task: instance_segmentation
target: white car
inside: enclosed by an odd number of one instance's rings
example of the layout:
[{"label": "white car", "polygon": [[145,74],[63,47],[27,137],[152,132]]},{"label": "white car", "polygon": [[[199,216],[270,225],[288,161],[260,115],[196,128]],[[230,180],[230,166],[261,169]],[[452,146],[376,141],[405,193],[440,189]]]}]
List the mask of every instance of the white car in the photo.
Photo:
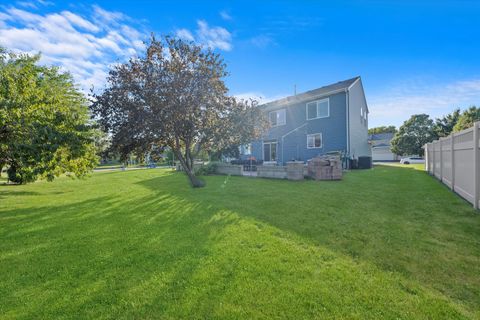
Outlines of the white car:
[{"label": "white car", "polygon": [[425,163],[425,160],[423,158],[419,157],[405,157],[407,158],[403,158],[400,160],[400,164],[421,164]]}]

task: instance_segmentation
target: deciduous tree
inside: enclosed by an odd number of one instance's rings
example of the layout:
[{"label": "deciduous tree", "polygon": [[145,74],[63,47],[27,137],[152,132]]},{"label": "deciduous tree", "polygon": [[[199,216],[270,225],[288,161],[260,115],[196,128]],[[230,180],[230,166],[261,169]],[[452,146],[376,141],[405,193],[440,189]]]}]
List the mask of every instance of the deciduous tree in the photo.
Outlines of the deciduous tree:
[{"label": "deciduous tree", "polygon": [[445,137],[451,134],[460,117],[460,109],[456,108],[453,112],[435,120],[434,129],[435,134],[439,137]]},{"label": "deciduous tree", "polygon": [[97,163],[91,129],[88,124],[89,118],[87,101],[84,96],[75,86],[71,76],[67,73],[61,73],[57,67],[38,66],[39,55],[33,56],[22,54],[18,55],[1,51],[0,56],[0,168],[6,164],[9,180],[16,183],[24,183],[31,182],[40,177],[44,177],[50,180],[59,175],[65,173],[82,176],[88,173]]},{"label": "deciduous tree", "polygon": [[199,187],[204,184],[195,175],[193,167],[195,157],[202,150],[220,150],[230,145],[236,145],[250,141],[258,137],[264,130],[266,121],[254,102],[238,101],[228,95],[228,90],[223,80],[227,75],[226,66],[222,58],[211,50],[183,40],[171,37],[164,37],[159,40],[152,36],[144,56],[132,59],[127,63],[114,66],[109,74],[105,90],[99,94],[94,94],[91,108],[101,125],[112,134],[112,147],[124,155],[139,149],[147,151],[153,146],[167,146],[173,151],[176,160],[180,161],[193,187]]},{"label": "deciduous tree", "polygon": [[376,127],[368,129],[368,134],[372,134],[391,133],[396,133],[397,131],[395,126],[391,125],[392,126],[384,126]]},{"label": "deciduous tree", "polygon": [[453,132],[457,132],[462,130],[467,129],[473,126],[474,122],[479,121],[480,121],[480,109],[475,106],[471,106],[470,108],[462,112],[462,113],[459,117],[453,129]]},{"label": "deciduous tree", "polygon": [[424,151],[422,147],[436,138],[433,128],[433,120],[426,114],[420,114],[416,115],[412,115],[410,119],[404,122],[404,123],[399,129],[391,141],[391,151],[396,154],[403,155],[418,155],[423,156]]}]

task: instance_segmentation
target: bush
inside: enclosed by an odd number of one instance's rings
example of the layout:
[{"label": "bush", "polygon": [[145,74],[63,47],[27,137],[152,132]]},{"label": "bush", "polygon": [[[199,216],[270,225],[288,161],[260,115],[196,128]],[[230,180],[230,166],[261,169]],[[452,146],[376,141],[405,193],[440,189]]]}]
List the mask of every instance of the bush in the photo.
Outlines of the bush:
[{"label": "bush", "polygon": [[197,175],[210,175],[215,174],[217,167],[217,162],[209,162],[209,163],[200,167],[196,172]]},{"label": "bush", "polygon": [[16,166],[12,165],[7,169],[7,172],[8,180],[13,183],[18,184],[26,184],[24,183],[35,181],[35,175],[32,169],[28,167],[26,168],[17,168]]}]

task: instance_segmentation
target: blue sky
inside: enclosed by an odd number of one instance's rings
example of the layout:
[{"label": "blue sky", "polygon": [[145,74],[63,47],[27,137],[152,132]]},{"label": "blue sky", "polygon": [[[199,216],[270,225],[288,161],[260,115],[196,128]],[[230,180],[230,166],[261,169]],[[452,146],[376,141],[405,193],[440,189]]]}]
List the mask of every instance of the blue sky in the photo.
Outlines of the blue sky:
[{"label": "blue sky", "polygon": [[424,112],[436,117],[451,111],[456,107],[465,108],[472,104],[480,105],[480,1],[281,1],[210,1],[181,2],[173,1],[100,1],[95,2],[36,0],[1,3],[0,8],[0,44],[12,50],[43,53],[42,63],[58,64],[71,72],[83,88],[102,87],[109,65],[143,51],[142,41],[152,32],[159,34],[175,34],[215,48],[226,60],[230,74],[226,81],[232,94],[242,97],[256,97],[265,101],[292,94],[295,84],[299,93],[358,75],[362,77],[370,110],[370,127],[381,125],[399,125],[412,114]]}]

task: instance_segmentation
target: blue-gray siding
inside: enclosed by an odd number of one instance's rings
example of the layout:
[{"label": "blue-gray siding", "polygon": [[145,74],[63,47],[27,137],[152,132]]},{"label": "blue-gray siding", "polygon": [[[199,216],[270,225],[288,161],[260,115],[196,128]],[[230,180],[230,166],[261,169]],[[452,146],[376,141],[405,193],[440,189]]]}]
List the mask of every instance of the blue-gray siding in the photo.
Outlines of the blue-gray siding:
[{"label": "blue-gray siding", "polygon": [[350,145],[349,156],[356,158],[360,156],[371,156],[371,148],[368,142],[368,115],[366,121],[364,117],[361,117],[361,110],[365,113],[368,109],[361,80],[352,85],[348,92],[349,102],[349,135]]},{"label": "blue-gray siding", "polygon": [[[294,160],[298,160],[305,161],[321,154],[332,151],[346,151],[347,147],[346,124],[346,92],[342,92],[328,96],[329,100],[330,112],[329,117],[310,120],[306,120],[306,103],[317,100],[316,99],[270,109],[269,111],[286,108],[286,124],[284,125],[271,128],[261,141],[252,142],[252,155],[257,159],[263,160],[263,142],[272,141],[277,141],[277,160],[279,163]],[[322,133],[323,144],[321,148],[307,149],[307,134]],[[284,137],[282,146],[282,136]]]}]

